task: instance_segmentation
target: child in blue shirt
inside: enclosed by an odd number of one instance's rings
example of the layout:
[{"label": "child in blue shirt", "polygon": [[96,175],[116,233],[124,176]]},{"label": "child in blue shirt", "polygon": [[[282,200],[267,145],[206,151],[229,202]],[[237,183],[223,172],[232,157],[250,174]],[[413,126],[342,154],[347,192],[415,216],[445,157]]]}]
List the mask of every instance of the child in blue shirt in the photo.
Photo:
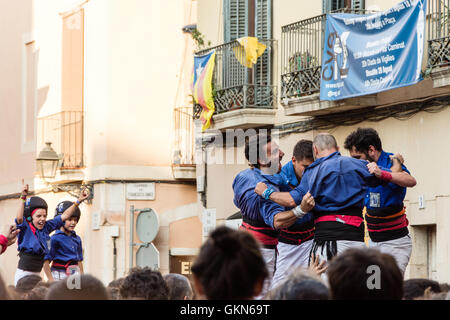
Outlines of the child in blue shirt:
[{"label": "child in blue shirt", "polygon": [[[83,267],[82,263],[83,259],[82,246],[81,238],[77,235],[74,230],[80,218],[81,213],[78,207],[70,218],[66,220],[63,226],[51,237],[49,253],[45,256],[44,270],[49,281],[60,280],[64,279],[68,276],[75,273],[83,273]],[[55,218],[61,215],[72,206],[72,202],[68,201],[63,201],[57,205],[55,212]]]},{"label": "child in blue shirt", "polygon": [[29,185],[24,185],[22,189],[21,198],[21,203],[15,220],[16,226],[20,231],[18,238],[19,264],[15,274],[15,285],[22,278],[33,273],[39,275],[43,267],[44,262],[44,258],[49,252],[50,233],[55,230],[63,226],[65,221],[71,217],[81,202],[88,198],[88,194],[87,190],[83,190],[78,200],[71,205],[71,207],[62,214],[53,219],[47,221],[47,204],[45,200],[39,197],[31,197],[27,199]]}]

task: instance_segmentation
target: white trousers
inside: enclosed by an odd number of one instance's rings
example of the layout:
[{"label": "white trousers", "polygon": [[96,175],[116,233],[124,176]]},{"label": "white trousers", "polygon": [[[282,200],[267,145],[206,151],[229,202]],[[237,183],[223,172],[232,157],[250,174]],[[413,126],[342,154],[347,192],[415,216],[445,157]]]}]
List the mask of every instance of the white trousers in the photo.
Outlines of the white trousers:
[{"label": "white trousers", "polygon": [[66,272],[61,270],[62,271],[57,270],[53,270],[51,271],[52,275],[52,276],[55,281],[62,280],[67,278],[67,276]]},{"label": "white trousers", "polygon": [[15,273],[14,284],[14,286],[17,286],[17,282],[24,277],[30,275],[36,275],[40,276],[40,272],[32,272],[23,270],[18,268]]},{"label": "white trousers", "polygon": [[[353,248],[367,248],[365,242],[360,241],[338,240],[336,241],[337,251],[337,255],[341,254],[343,252],[348,249]],[[326,260],[324,261],[328,261],[325,245],[318,247],[315,253],[319,258],[320,262]],[[325,271],[321,276],[322,280],[327,284],[328,284],[328,278]]]},{"label": "white trousers", "polygon": [[279,242],[277,247],[278,251],[278,255],[276,261],[276,268],[274,276],[272,280],[271,289],[272,289],[281,284],[287,277],[290,273],[300,267],[303,268],[308,268],[309,257],[313,242],[313,240],[309,240],[299,245],[295,245]]},{"label": "white trousers", "polygon": [[377,249],[383,253],[391,254],[395,259],[403,275],[405,271],[410,259],[412,251],[412,241],[410,235],[407,235],[398,239],[380,242],[374,242],[369,239],[369,247]]},{"label": "white trousers", "polygon": [[276,259],[276,249],[261,248],[261,252],[264,259],[265,260],[267,269],[269,274],[265,281],[264,282],[263,288],[260,294],[256,297],[254,298],[257,300],[262,299],[269,290],[271,286],[271,282],[275,271]]}]

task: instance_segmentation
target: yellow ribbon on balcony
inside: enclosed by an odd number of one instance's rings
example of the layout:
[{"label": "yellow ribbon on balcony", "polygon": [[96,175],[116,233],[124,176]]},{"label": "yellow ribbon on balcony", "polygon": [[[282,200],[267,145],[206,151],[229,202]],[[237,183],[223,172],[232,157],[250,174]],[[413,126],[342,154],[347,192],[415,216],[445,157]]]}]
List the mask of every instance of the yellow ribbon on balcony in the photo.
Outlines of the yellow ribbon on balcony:
[{"label": "yellow ribbon on balcony", "polygon": [[233,48],[234,53],[237,60],[243,65],[248,68],[253,68],[253,65],[256,64],[257,60],[264,52],[267,46],[261,43],[260,43],[256,37],[243,37],[236,40],[239,42],[240,46]]}]

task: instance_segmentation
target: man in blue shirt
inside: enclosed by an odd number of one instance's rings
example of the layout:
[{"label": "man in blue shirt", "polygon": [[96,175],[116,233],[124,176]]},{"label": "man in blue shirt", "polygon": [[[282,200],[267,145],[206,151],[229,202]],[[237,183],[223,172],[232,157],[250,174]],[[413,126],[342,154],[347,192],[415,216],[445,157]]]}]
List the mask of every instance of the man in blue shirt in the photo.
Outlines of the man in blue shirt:
[{"label": "man in blue shirt", "polygon": [[[280,228],[279,233],[278,254],[276,262],[276,268],[272,283],[272,289],[277,286],[297,267],[302,267],[307,268],[314,235],[314,223],[312,214],[309,213],[304,217],[297,220],[290,226],[286,228]],[[262,175],[261,181],[277,190],[287,192],[295,188],[301,180],[304,170],[314,161],[312,151],[312,140],[299,140],[294,147],[292,160],[284,165],[280,173],[284,181],[280,183],[274,182],[276,175],[272,176]],[[279,206],[270,200],[260,199],[264,203],[262,207],[262,216],[268,216],[270,220],[268,222],[274,229],[278,229],[275,216],[279,213],[290,209]],[[272,208],[275,204],[279,208]],[[264,209],[269,208],[269,210]]]},{"label": "man in blue shirt", "polygon": [[369,187],[364,203],[366,208],[366,213],[365,217],[370,238],[369,245],[394,256],[401,271],[404,273],[410,259],[412,248],[412,243],[407,226],[408,226],[408,221],[406,217],[404,203],[403,203],[406,193],[406,187],[414,187],[417,181],[411,176],[409,171],[402,163],[401,158],[395,156],[382,150],[382,144],[378,134],[373,128],[359,128],[352,132],[345,140],[344,147],[348,150],[353,158],[367,160],[376,164],[377,167],[381,167],[394,172],[401,172],[404,176],[408,183],[402,186],[392,183],[388,183],[375,187]]},{"label": "man in blue shirt", "polygon": [[[83,262],[82,243],[81,238],[76,234],[74,230],[79,221],[81,214],[80,208],[77,208],[70,218],[71,219],[67,219],[62,227],[51,237],[49,253],[45,256],[44,270],[49,281],[65,279],[68,276],[75,273],[82,273],[83,269],[82,260]],[[55,218],[63,214],[72,205],[72,201],[63,201],[56,206]],[[50,268],[49,262],[52,263]]]},{"label": "man in blue shirt", "polygon": [[254,189],[260,178],[255,174],[255,170],[266,168],[274,173],[281,171],[281,160],[284,154],[272,140],[269,135],[257,135],[250,138],[245,147],[245,156],[252,168],[239,172],[233,182],[232,186],[234,194],[234,203],[240,210],[242,214],[243,220],[241,228],[252,234],[257,239],[261,246],[261,251],[267,266],[269,273],[269,277],[265,282],[262,292],[257,298],[262,298],[270,287],[271,279],[275,270],[276,254],[276,249],[278,242],[278,232],[266,223],[261,213],[261,208],[260,197],[254,193]]},{"label": "man in blue shirt", "polygon": [[[314,216],[315,232],[312,254],[318,255],[320,260],[329,260],[334,256],[351,247],[365,247],[364,238],[364,228],[362,212],[364,201],[368,186],[376,186],[385,181],[391,181],[395,183],[402,183],[402,177],[397,173],[391,173],[369,166],[366,161],[340,156],[335,138],[329,134],[320,134],[315,137],[313,144],[313,153],[315,161],[305,170],[299,186],[288,193],[284,192],[271,192],[269,199],[283,206],[292,207],[301,204],[292,210],[285,213],[281,218],[285,221],[303,216],[307,212],[301,203],[308,194],[314,198],[315,207],[311,210]],[[264,184],[258,184],[254,191],[262,196],[267,188]],[[379,177],[374,176],[375,171]]]}]

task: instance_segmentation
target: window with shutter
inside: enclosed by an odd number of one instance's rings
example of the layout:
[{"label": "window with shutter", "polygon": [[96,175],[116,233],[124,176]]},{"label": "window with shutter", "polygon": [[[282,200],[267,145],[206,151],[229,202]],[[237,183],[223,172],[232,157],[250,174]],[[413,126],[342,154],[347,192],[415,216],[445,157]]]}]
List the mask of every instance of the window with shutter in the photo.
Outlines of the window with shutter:
[{"label": "window with shutter", "polygon": [[363,0],[352,0],[352,9],[365,9],[365,1]]},{"label": "window with shutter", "polygon": [[[242,37],[249,36],[254,36],[261,40],[271,39],[272,35],[272,0],[224,0],[224,41],[227,43]],[[230,45],[223,51],[222,56],[223,67],[221,78],[222,82],[220,87],[224,89],[239,86],[244,86],[247,91],[247,98],[250,104],[263,105],[268,105],[267,99],[267,95],[271,96],[271,71],[270,60],[271,50],[269,42],[264,42],[267,48],[263,55],[259,58],[253,69],[249,69],[240,64],[236,59],[234,55],[233,48],[236,44]]]},{"label": "window with shutter", "polygon": [[365,1],[363,0],[351,0],[350,2],[347,0],[322,0],[322,13],[328,13],[328,12],[337,10],[342,9],[349,6],[346,4],[350,4],[351,8],[354,9],[364,9],[365,5]]},{"label": "window with shutter", "polygon": [[[272,54],[270,50],[269,42],[265,42],[266,49],[263,55],[259,58],[257,63],[254,68],[254,73],[256,88],[255,92],[256,104],[259,105],[270,105],[271,80],[272,82],[271,75],[270,55]],[[255,36],[259,39],[270,40],[272,37],[272,0],[255,0]]]},{"label": "window with shutter", "polygon": [[[248,0],[224,0],[224,41],[227,43],[237,39],[248,35]],[[231,46],[223,51],[223,56],[222,88],[230,88],[245,83],[247,78],[247,74],[243,68],[236,59]]]}]

